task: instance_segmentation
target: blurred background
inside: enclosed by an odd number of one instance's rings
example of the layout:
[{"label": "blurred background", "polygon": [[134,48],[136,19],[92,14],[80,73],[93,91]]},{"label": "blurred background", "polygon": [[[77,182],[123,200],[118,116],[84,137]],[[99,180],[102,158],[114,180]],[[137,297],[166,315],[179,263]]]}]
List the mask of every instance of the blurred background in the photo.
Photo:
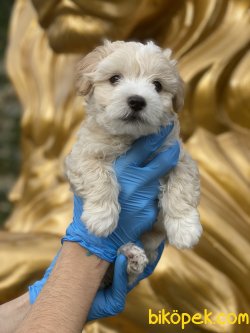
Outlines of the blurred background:
[{"label": "blurred background", "polygon": [[[1,137],[0,162],[0,304],[13,299],[27,290],[27,286],[41,276],[60,246],[60,238],[72,217],[72,195],[63,175],[63,161],[75,140],[75,134],[84,116],[84,111],[74,89],[74,67],[79,58],[101,43],[103,38],[114,40],[153,40],[162,47],[171,47],[186,86],[185,106],[180,116],[183,139],[186,147],[199,165],[202,189],[202,196],[199,209],[205,232],[199,244],[194,250],[179,251],[170,247],[166,248],[154,275],[141,283],[128,297],[126,309],[120,316],[89,324],[86,329],[87,333],[130,332],[165,332],[176,333],[180,326],[148,326],[148,308],[155,312],[165,309],[194,314],[208,309],[216,315],[220,312],[229,313],[250,312],[250,229],[249,216],[250,208],[249,181],[250,103],[249,0],[92,0],[17,0],[1,4],[0,117]],[[250,328],[243,325],[190,325],[184,331],[189,333],[206,332],[248,333]]]},{"label": "blurred background", "polygon": [[6,196],[15,182],[20,166],[20,148],[19,144],[20,136],[20,125],[21,107],[13,87],[8,79],[4,64],[4,57],[7,40],[8,29],[8,25],[13,4],[14,1],[1,2],[0,19],[0,143],[0,219],[0,226],[5,221],[11,210],[12,205]]}]

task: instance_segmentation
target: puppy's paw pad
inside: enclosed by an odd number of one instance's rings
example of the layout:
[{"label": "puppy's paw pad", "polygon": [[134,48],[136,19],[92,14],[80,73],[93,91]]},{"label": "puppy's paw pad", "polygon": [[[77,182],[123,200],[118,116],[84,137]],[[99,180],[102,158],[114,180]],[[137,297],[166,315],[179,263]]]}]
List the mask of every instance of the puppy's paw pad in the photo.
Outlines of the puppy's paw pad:
[{"label": "puppy's paw pad", "polygon": [[130,243],[123,245],[119,250],[119,253],[123,253],[127,258],[128,260],[127,271],[129,275],[131,275],[130,279],[128,280],[135,280],[134,276],[137,276],[143,272],[145,268],[148,263],[148,259],[143,249],[142,249],[134,244]]},{"label": "puppy's paw pad", "polygon": [[186,249],[191,248],[198,243],[200,237],[202,233],[202,227],[199,220],[199,212],[195,209],[191,209],[190,212],[181,218],[175,218],[166,216],[164,221],[167,233],[168,240],[170,245],[174,246],[180,249]]}]

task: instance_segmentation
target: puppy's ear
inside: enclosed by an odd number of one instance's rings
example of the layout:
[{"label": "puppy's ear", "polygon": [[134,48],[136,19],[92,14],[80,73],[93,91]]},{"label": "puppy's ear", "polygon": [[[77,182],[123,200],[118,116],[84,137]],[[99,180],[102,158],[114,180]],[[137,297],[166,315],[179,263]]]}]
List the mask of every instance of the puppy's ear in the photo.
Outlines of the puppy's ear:
[{"label": "puppy's ear", "polygon": [[173,102],[173,109],[175,112],[179,112],[182,108],[184,104],[184,82],[180,76],[177,69],[177,61],[173,59],[171,59],[172,54],[172,50],[168,48],[164,50],[163,53],[172,66],[173,66],[175,73],[177,77],[177,90],[174,96],[173,97],[172,104]]},{"label": "puppy's ear", "polygon": [[114,43],[105,40],[103,45],[99,46],[80,60],[76,67],[76,87],[79,95],[85,96],[89,94],[91,90],[93,82],[93,76],[97,68],[99,62],[110,54],[114,51]]},{"label": "puppy's ear", "polygon": [[173,108],[174,111],[177,112],[181,111],[182,107],[183,109],[184,101],[184,82],[179,75],[180,74],[176,74],[178,75],[178,83],[177,90],[172,100]]}]

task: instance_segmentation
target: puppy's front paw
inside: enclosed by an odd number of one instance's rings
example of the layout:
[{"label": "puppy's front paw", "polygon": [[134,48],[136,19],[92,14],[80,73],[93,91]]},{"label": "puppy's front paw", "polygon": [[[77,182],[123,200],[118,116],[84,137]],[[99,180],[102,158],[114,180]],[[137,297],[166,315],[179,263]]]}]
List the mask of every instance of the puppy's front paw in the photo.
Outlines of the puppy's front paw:
[{"label": "puppy's front paw", "polygon": [[131,284],[135,281],[138,276],[143,272],[145,268],[148,263],[148,259],[144,251],[144,250],[132,243],[128,243],[124,245],[118,250],[118,253],[122,253],[127,257],[128,261],[127,267],[128,279],[128,283]]},{"label": "puppy's front paw", "polygon": [[195,208],[191,208],[188,214],[186,214],[181,218],[174,218],[169,216],[165,216],[164,221],[168,239],[170,245],[174,246],[180,249],[191,248],[198,243],[200,237],[202,233],[202,227],[200,223],[199,214]]},{"label": "puppy's front paw", "polygon": [[86,226],[89,232],[99,237],[106,237],[112,233],[117,226],[118,222],[119,215],[120,209],[119,205],[114,203],[110,203],[101,207],[96,206],[92,204],[92,207],[86,203],[84,207],[83,213],[81,217],[82,220]]}]

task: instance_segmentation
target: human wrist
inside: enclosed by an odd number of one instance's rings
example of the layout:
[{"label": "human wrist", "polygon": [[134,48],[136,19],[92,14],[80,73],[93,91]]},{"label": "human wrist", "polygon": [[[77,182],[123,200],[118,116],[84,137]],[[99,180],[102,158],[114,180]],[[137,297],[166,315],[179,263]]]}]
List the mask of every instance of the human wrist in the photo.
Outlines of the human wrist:
[{"label": "human wrist", "polygon": [[71,243],[72,242],[66,241],[65,242],[62,248],[60,249],[50,265],[47,269],[42,279],[41,279],[37,281],[33,284],[29,286],[29,300],[30,304],[34,304],[37,298],[41,291],[44,287],[52,273],[58,260],[62,250],[63,249],[65,253],[65,247],[76,247],[77,251],[79,251],[86,257],[91,257],[88,261],[89,268],[90,268],[95,265],[99,267],[99,271],[101,272],[102,270],[105,272],[108,265],[107,261],[101,259],[97,256],[90,252],[89,250],[82,247],[76,243],[72,243],[73,245],[66,245],[66,243]]},{"label": "human wrist", "polygon": [[88,248],[83,247],[77,243],[68,241],[65,241],[63,245],[64,253],[68,254],[68,258],[69,257],[75,256],[75,260],[80,263],[87,267],[90,272],[90,274],[94,276],[95,280],[101,279],[99,280],[101,280],[108,268],[109,264],[109,262],[99,257],[87,249]]}]

